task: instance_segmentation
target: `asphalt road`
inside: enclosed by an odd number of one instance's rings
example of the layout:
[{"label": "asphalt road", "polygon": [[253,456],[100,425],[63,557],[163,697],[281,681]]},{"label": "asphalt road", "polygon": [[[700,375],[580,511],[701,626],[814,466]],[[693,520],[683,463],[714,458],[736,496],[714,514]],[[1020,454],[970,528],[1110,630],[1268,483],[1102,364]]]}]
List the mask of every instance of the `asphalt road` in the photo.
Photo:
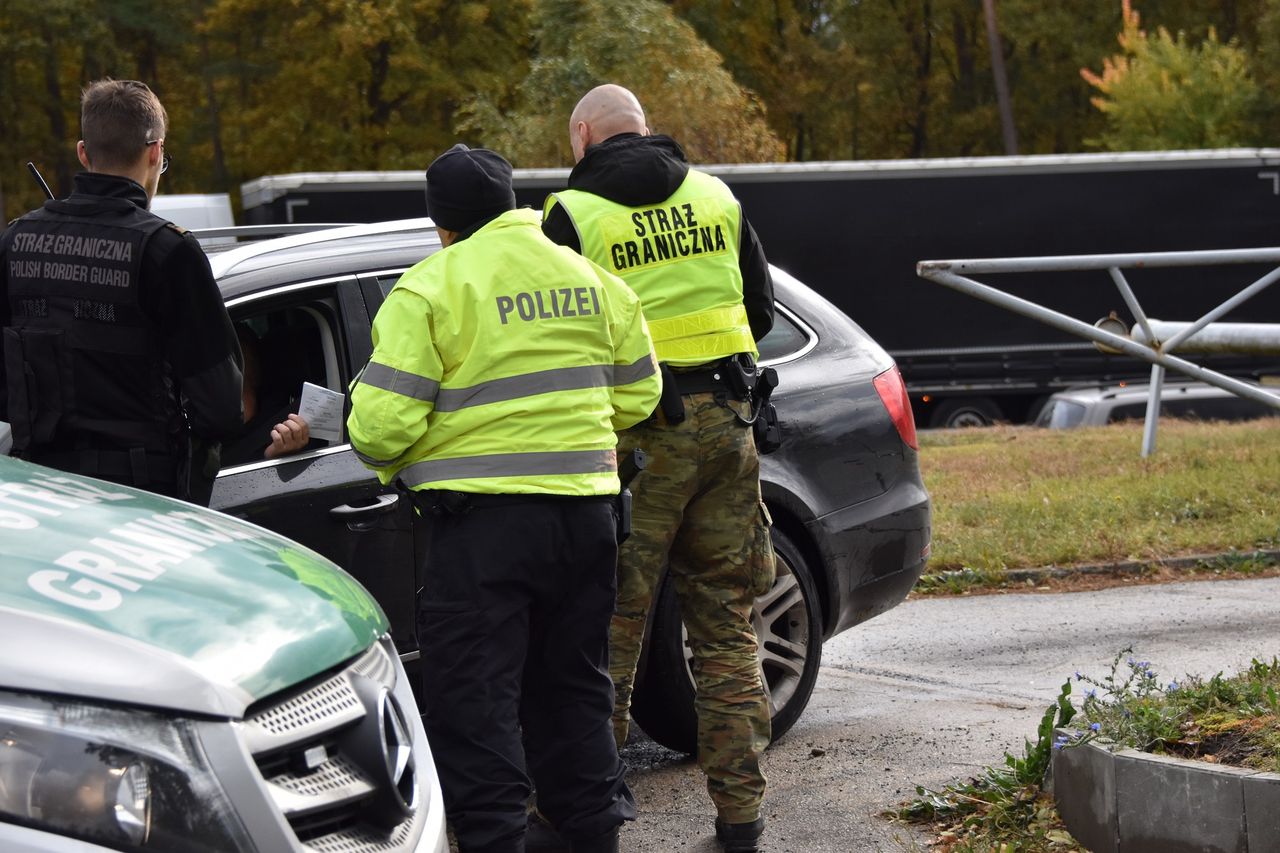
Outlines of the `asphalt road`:
[{"label": "asphalt road", "polygon": [[[1206,675],[1243,669],[1255,657],[1280,656],[1280,579],[1191,582],[1064,594],[1026,593],[910,601],[826,643],[818,685],[804,717],[764,756],[770,787],[764,808],[768,823],[763,850],[772,853],[838,853],[924,849],[926,834],[876,816],[913,795],[916,783],[936,788],[1001,761],[1005,750],[1021,753],[1024,738],[1033,736],[1041,715],[1075,671],[1104,677],[1118,651],[1131,646],[1136,657],[1150,662],[1163,682],[1190,673]],[[699,771],[690,760],[643,740],[624,749],[642,816],[623,831],[623,852],[717,851],[712,829],[714,814]]]}]

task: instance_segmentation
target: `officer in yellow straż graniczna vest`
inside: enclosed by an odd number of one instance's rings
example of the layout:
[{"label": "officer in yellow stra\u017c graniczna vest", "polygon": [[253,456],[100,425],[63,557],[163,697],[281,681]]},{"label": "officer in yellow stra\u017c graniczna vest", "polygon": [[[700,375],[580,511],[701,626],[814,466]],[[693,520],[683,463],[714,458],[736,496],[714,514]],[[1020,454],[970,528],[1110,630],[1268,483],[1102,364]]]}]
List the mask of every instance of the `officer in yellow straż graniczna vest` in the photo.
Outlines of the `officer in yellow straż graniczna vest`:
[{"label": "officer in yellow stra\u017c graniczna vest", "polygon": [[771,588],[774,567],[766,513],[760,500],[759,463],[751,426],[756,344],[773,326],[772,280],[760,245],[729,189],[717,178],[689,167],[681,147],[668,137],[649,135],[641,105],[627,89],[608,84],[592,90],[576,106],[569,127],[576,161],[566,189],[547,199],[543,232],[625,279],[640,297],[659,360],[664,364],[662,406],[652,419],[619,434],[619,452],[643,446],[650,462],[636,484],[632,534],[620,551],[618,608],[611,632],[611,672],[616,689],[615,735],[620,745],[626,740],[637,662],[654,593],[668,563],[694,658],[699,761],[717,810],[716,836],[727,851],[755,851],[764,826],[760,813],[765,783],[758,759],[770,740],[770,715],[761,680],[751,613],[755,596]]}]

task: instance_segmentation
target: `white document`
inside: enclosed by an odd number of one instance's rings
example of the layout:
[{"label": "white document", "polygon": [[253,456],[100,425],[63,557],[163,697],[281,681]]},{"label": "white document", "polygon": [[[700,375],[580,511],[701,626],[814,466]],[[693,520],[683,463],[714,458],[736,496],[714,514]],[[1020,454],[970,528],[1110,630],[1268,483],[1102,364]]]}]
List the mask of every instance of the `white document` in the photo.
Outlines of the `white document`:
[{"label": "white document", "polygon": [[311,437],[327,440],[333,443],[340,442],[342,435],[342,423],[344,394],[304,381],[298,413],[307,422]]}]

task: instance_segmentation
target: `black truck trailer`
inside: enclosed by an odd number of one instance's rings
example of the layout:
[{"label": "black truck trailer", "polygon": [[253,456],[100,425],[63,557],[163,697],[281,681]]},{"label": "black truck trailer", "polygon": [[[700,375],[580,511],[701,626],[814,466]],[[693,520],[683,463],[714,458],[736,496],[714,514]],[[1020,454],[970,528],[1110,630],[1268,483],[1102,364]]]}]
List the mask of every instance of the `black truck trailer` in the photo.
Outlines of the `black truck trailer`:
[{"label": "black truck trailer", "polygon": [[[1109,383],[1147,377],[1149,366],[1141,360],[1099,353],[1090,343],[916,277],[915,264],[927,260],[1280,247],[1280,149],[1224,150],[887,161],[705,166],[731,186],[758,233],[770,260],[816,289],[866,329],[895,357],[905,378],[920,426],[1032,420],[1049,393],[1072,385]],[[425,215],[422,171],[274,174],[241,187],[247,224],[376,221]],[[1178,321],[1194,320],[1268,270],[1232,266],[1130,271],[1126,274],[1149,317]],[[1104,272],[992,276],[982,281],[1091,323],[1110,314],[1133,323],[1118,290]],[[567,168],[515,171],[518,204],[540,207],[546,194],[566,186]],[[1221,355],[1195,359],[1233,375],[1256,379],[1280,374],[1280,359]],[[1223,319],[1242,322],[1280,322],[1279,284]]]}]

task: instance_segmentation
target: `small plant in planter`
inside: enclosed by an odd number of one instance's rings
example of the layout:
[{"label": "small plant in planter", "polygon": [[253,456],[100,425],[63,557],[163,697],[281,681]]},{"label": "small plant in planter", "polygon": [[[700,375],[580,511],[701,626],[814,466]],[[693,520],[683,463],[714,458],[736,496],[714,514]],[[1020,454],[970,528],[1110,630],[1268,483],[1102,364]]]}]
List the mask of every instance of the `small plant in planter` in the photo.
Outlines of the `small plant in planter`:
[{"label": "small plant in planter", "polygon": [[1129,648],[1117,655],[1107,676],[1098,680],[1077,672],[1076,680],[1089,685],[1084,694],[1081,717],[1092,725],[1080,742],[1098,738],[1119,747],[1268,771],[1280,771],[1280,658],[1267,662],[1255,659],[1247,670],[1231,678],[1219,673],[1207,679],[1189,674],[1180,681],[1163,682],[1146,661],[1136,660]]},{"label": "small plant in planter", "polygon": [[1178,681],[1164,682],[1147,661],[1135,659],[1132,649],[1123,649],[1113,660],[1109,674],[1099,679],[1077,672],[1073,680],[1085,686],[1079,715],[1071,701],[1072,679],[1064,683],[1056,702],[1047,709],[1038,727],[1036,743],[1027,740],[1022,758],[1006,752],[1004,766],[988,767],[981,775],[934,791],[917,785],[917,798],[885,816],[906,822],[932,824],[937,834],[933,847],[946,853],[975,853],[995,850],[1004,853],[1065,853],[1084,849],[1068,832],[1044,783],[1054,752],[1093,742],[1114,750],[1126,748],[1280,773],[1280,659],[1254,660],[1248,670],[1232,678],[1218,674],[1208,679],[1189,675]]}]

